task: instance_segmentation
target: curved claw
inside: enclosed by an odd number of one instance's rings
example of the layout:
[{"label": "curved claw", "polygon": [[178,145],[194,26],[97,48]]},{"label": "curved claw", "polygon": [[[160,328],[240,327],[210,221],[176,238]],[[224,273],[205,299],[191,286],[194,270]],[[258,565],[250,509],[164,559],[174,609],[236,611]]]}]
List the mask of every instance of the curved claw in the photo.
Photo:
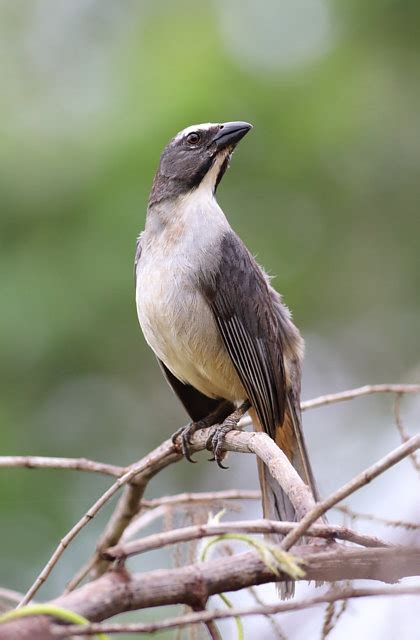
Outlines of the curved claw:
[{"label": "curved claw", "polygon": [[213,452],[214,448],[214,445],[213,440],[217,430],[217,427],[213,427],[210,431],[210,433],[206,441],[206,445],[205,445],[207,450]]},{"label": "curved claw", "polygon": [[216,461],[219,467],[223,469],[228,469],[229,467],[221,463],[224,457],[224,450],[223,446],[226,433],[235,427],[229,423],[225,423],[214,427],[206,442],[206,447],[208,450],[213,452],[213,457],[208,461]]},{"label": "curved claw", "polygon": [[172,443],[176,445],[176,442],[178,438],[184,431],[188,426],[186,427],[184,426],[180,428],[171,436]]},{"label": "curved claw", "polygon": [[[221,424],[217,424],[212,427],[206,442],[206,449],[213,453],[213,457],[209,461],[216,461],[219,467],[223,469],[228,469],[229,467],[221,463],[225,456],[224,445],[225,436],[228,432],[237,428],[238,421],[242,414],[246,403],[244,403],[243,407],[238,409]],[[209,419],[195,422],[191,422],[187,425],[177,430],[172,437],[172,442],[176,445],[179,437],[181,441],[180,446],[183,455],[190,463],[196,463],[197,461],[192,459],[190,451],[191,438],[197,430],[210,427]]]},{"label": "curved claw", "polygon": [[190,443],[190,432],[189,427],[186,427],[183,432],[181,436],[181,440],[182,444],[181,443],[182,452],[185,458],[191,463],[196,463],[197,461],[193,459],[192,459],[189,447]]},{"label": "curved claw", "polygon": [[224,451],[223,446],[225,438],[227,432],[226,427],[223,429],[221,429],[214,434],[213,443],[213,447],[214,457],[219,467],[223,469],[228,469],[229,467],[222,464],[222,461],[224,457]]},{"label": "curved claw", "polygon": [[187,425],[180,428],[172,435],[172,440],[173,444],[177,445],[178,437],[181,441],[180,446],[182,454],[188,461],[192,463],[196,463],[196,460],[192,459],[190,451],[191,438],[197,430],[207,427],[206,421],[202,420],[197,422],[191,422]]},{"label": "curved claw", "polygon": [[194,431],[194,423],[189,423],[189,424],[180,428],[173,434],[171,439],[173,444],[178,445],[177,441],[179,437],[181,441],[180,445],[181,451],[184,456],[188,461],[194,463],[195,461],[191,457],[189,450],[190,438]]}]

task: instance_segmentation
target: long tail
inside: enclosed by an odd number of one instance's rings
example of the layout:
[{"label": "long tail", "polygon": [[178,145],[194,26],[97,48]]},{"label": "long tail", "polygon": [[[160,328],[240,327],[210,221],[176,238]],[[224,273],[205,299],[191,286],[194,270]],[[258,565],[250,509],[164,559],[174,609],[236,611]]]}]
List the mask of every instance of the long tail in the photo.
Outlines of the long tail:
[{"label": "long tail", "polygon": [[[318,498],[318,493],[309,460],[301,424],[300,411],[289,397],[288,400],[283,424],[277,428],[275,440],[277,444],[287,456],[303,480],[310,488],[316,501]],[[258,469],[262,495],[263,515],[268,519],[283,521],[297,521],[295,510],[287,495],[271,475],[266,465],[258,459]],[[279,591],[282,598],[291,598],[294,593],[294,581],[286,581],[280,585]],[[250,412],[255,429],[259,431],[263,430],[255,413],[251,408]],[[282,536],[277,534],[270,537],[276,542],[281,542]]]}]

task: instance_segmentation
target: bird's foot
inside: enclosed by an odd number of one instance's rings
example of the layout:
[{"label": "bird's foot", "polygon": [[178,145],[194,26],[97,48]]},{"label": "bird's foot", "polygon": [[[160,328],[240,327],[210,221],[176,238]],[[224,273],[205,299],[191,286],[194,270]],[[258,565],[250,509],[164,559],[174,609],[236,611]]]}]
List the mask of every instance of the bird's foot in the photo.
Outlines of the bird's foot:
[{"label": "bird's foot", "polygon": [[227,433],[233,430],[239,430],[238,425],[240,419],[248,410],[251,406],[249,401],[245,401],[242,405],[226,418],[222,424],[213,427],[206,443],[206,447],[208,450],[213,452],[214,457],[209,460],[215,460],[220,468],[227,469],[228,467],[222,464],[224,458],[226,453],[224,449],[224,441]]},{"label": "bird's foot", "polygon": [[191,422],[185,426],[178,429],[172,436],[172,443],[177,444],[178,437],[180,440],[180,444],[182,453],[187,460],[192,463],[194,463],[197,461],[192,459],[191,454],[190,448],[191,444],[191,439],[196,431],[202,429],[209,428],[211,425],[208,420],[205,419],[194,422]]}]

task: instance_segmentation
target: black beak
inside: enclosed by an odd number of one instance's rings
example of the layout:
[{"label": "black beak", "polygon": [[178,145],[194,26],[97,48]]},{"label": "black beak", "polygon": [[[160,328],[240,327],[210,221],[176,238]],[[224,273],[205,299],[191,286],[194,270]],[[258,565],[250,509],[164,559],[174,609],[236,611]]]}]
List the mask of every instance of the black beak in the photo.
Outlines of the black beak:
[{"label": "black beak", "polygon": [[226,148],[227,147],[234,147],[248,132],[252,127],[252,125],[246,122],[238,121],[236,122],[228,122],[221,125],[219,130],[214,139],[218,151]]}]

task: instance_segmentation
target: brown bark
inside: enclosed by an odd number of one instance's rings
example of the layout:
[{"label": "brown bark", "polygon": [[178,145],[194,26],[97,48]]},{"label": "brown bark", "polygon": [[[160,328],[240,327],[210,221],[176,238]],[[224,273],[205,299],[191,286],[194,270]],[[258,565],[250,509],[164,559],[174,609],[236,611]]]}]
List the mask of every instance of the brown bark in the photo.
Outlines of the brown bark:
[{"label": "brown bark", "polygon": [[[175,569],[157,570],[140,574],[130,574],[124,570],[112,571],[72,592],[52,601],[56,605],[75,611],[91,621],[101,621],[122,612],[156,606],[183,603],[196,609],[204,607],[210,595],[228,591],[234,591],[253,585],[284,580],[285,575],[275,576],[255,552],[247,552],[242,554]],[[420,574],[420,548],[399,547],[395,548],[353,548],[336,545],[332,550],[316,550],[313,545],[295,548],[294,553],[305,561],[304,567],[306,574],[303,579],[331,582],[343,580],[364,579],[393,582],[401,578]],[[0,640],[53,640],[56,623],[45,617],[30,617],[0,626]]]}]

